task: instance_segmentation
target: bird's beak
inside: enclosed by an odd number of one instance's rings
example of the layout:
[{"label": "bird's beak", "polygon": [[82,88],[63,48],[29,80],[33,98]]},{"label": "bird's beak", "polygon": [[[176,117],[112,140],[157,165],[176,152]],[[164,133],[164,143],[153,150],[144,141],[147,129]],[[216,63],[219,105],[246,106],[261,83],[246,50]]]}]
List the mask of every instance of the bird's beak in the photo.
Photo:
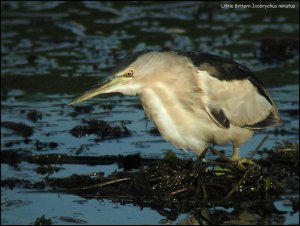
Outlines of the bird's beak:
[{"label": "bird's beak", "polygon": [[121,76],[119,77],[109,78],[106,80],[105,80],[100,84],[95,86],[88,90],[83,94],[78,97],[74,98],[68,105],[71,105],[82,102],[86,100],[96,96],[100,94],[115,92],[116,92],[116,87],[128,78]]}]

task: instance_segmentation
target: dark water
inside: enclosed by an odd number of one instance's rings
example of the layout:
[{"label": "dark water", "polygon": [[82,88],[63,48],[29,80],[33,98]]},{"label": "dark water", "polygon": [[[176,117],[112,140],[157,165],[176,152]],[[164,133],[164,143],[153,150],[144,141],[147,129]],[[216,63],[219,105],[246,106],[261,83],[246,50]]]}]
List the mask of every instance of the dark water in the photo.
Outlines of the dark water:
[{"label": "dark water", "polygon": [[[299,142],[299,85],[299,6],[298,2],[269,2],[275,9],[251,8],[225,9],[221,2],[126,2],[43,2],[23,2],[1,1],[1,121],[23,123],[33,127],[33,134],[27,139],[7,128],[1,128],[1,150],[14,150],[45,154],[55,153],[91,156],[139,153],[143,156],[162,157],[165,150],[171,150],[182,157],[194,157],[193,153],[184,153],[151,132],[153,125],[147,121],[137,97],[125,97],[117,95],[108,97],[98,97],[84,104],[91,107],[90,111],[85,113],[76,113],[76,108],[67,106],[73,96],[85,90],[105,77],[118,60],[130,52],[142,50],[196,50],[233,58],[251,69],[263,82],[277,104],[284,122],[282,126],[266,130],[254,136],[242,149],[242,155],[246,157],[248,150],[254,149],[266,134],[270,135],[263,147],[271,148],[277,142],[288,140]],[[77,196],[51,193],[28,193],[26,189],[1,187],[1,224],[26,224],[33,223],[37,217],[44,215],[58,225],[66,223],[60,216],[71,217],[83,220],[90,224],[155,224],[165,222],[165,218],[154,210],[128,205],[124,206],[109,200],[86,200]],[[80,125],[82,119],[102,119],[116,126],[125,126],[134,133],[129,137],[117,139],[105,139],[95,144],[96,135],[92,135],[78,138],[71,135],[69,131],[75,126]],[[292,206],[283,198],[273,203],[277,208],[288,212],[279,216],[262,219],[257,215],[241,216],[238,222],[276,224],[279,217],[283,224],[298,224],[299,213],[290,214]],[[27,179],[33,181],[42,180],[45,176],[34,171],[37,165],[26,163],[21,163],[16,167],[1,163],[1,180],[9,178]],[[117,169],[117,165],[103,166],[63,165],[63,169],[50,176],[61,177],[77,173],[103,171],[107,174]],[[190,216],[183,213],[179,218],[168,223],[177,224]],[[226,150],[230,150],[230,146],[221,148]]]}]

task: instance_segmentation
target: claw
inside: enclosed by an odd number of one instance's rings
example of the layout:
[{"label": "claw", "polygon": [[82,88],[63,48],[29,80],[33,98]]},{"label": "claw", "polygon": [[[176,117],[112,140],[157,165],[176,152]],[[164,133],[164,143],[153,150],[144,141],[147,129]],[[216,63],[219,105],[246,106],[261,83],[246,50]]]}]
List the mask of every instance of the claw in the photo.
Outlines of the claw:
[{"label": "claw", "polygon": [[233,156],[232,160],[235,165],[241,170],[246,170],[247,168],[247,166],[252,166],[257,164],[250,159],[248,158],[239,158],[241,157],[235,158]]}]

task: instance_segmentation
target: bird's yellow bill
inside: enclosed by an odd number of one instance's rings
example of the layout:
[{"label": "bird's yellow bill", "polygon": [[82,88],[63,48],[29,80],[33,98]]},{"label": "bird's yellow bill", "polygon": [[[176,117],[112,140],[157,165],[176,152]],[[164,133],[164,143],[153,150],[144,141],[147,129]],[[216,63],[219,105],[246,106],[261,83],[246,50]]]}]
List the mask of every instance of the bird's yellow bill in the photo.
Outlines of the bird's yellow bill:
[{"label": "bird's yellow bill", "polygon": [[102,83],[88,90],[83,94],[78,97],[77,97],[70,102],[69,105],[73,105],[74,104],[79,103],[103,93],[108,93],[112,92],[113,88],[120,83],[128,79],[125,77],[116,77],[114,78],[110,78],[106,80]]}]

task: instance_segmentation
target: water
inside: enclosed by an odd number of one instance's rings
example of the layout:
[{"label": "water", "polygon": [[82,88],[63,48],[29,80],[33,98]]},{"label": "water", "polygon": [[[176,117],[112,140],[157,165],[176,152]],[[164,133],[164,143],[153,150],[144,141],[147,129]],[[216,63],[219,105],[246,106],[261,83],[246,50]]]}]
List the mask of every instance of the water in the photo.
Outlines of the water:
[{"label": "water", "polygon": [[[263,81],[272,97],[277,104],[284,122],[278,129],[282,133],[275,133],[274,127],[257,134],[246,144],[242,147],[242,155],[247,156],[249,150],[253,150],[267,133],[269,137],[262,147],[272,148],[276,142],[287,140],[298,142],[299,136],[299,75],[299,54],[297,45],[299,33],[299,9],[298,2],[289,2],[297,9],[222,9],[219,2],[169,2],[165,3],[151,2],[23,2],[1,1],[1,121],[22,122],[34,128],[33,134],[26,143],[23,137],[5,128],[1,128],[1,150],[16,150],[42,154],[56,153],[74,155],[78,154],[85,156],[113,155],[139,153],[144,157],[162,157],[165,151],[171,150],[181,157],[195,157],[193,153],[185,153],[150,132],[154,125],[146,119],[138,98],[117,95],[106,97],[98,97],[82,105],[93,107],[90,113],[76,114],[74,107],[66,106],[73,97],[105,77],[118,60],[131,51],[158,49],[183,50],[196,50],[233,58],[238,62],[246,65]],[[1,224],[28,224],[44,214],[56,224],[68,224],[61,216],[77,218],[91,224],[152,224],[165,223],[165,218],[154,210],[147,208],[141,209],[130,204],[122,205],[111,200],[86,200],[78,196],[43,192],[30,192],[23,188],[10,189],[2,186],[1,191],[2,206],[1,217]],[[82,119],[99,118],[118,126],[125,125],[133,134],[129,137],[117,139],[105,139],[100,142],[95,143],[96,135],[91,135],[79,138],[72,136],[69,131],[75,126],[81,125]],[[33,181],[41,180],[46,176],[35,173],[36,164],[20,163],[17,168],[1,163],[1,180],[9,178],[27,179]],[[63,165],[63,169],[50,176],[59,177],[102,170],[107,175],[117,169],[116,165],[105,166]],[[287,214],[280,215],[283,224],[297,224],[299,215],[297,211],[294,215]],[[291,207],[284,204],[285,200],[279,200],[276,204],[280,210],[291,212]],[[58,144],[57,146],[37,148],[37,142]],[[35,110],[39,116],[35,122],[26,115]],[[167,223],[175,224],[189,217],[183,213],[180,218]],[[230,154],[230,146],[216,147],[221,148]],[[272,39],[266,44],[262,41],[267,38]],[[258,221],[260,216],[253,217]]]}]

